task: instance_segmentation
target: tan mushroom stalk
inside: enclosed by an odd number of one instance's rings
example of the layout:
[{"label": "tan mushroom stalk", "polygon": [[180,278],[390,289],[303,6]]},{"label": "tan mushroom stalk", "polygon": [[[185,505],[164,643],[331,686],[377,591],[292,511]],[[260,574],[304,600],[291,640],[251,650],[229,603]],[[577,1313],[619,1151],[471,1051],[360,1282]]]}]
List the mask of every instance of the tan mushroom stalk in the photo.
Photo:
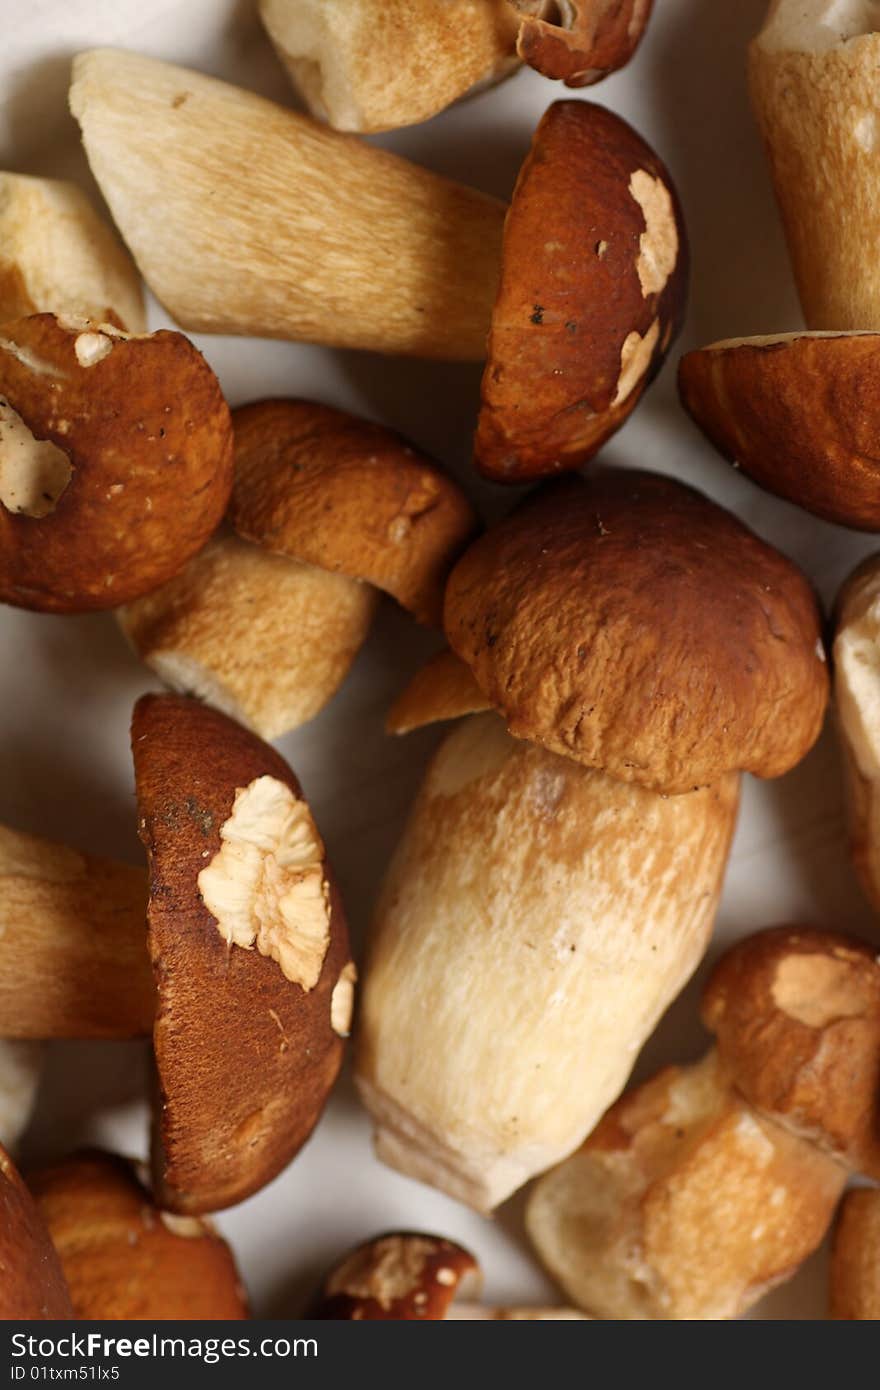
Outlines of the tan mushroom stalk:
[{"label": "tan mushroom stalk", "polygon": [[880,329],[880,269],[875,252],[880,236],[880,100],[875,73],[880,47],[880,9],[875,0],[772,0],[764,27],[750,47],[750,74],[753,103],[767,151],[807,325],[814,330]]},{"label": "tan mushroom stalk", "polygon": [[475,0],[261,0],[261,17],[300,94],[314,114],[340,130],[366,132],[396,128],[428,119],[453,101],[509,74],[521,58],[539,71],[575,87],[592,84],[628,62],[640,40],[651,11],[652,0]]},{"label": "tan mushroom stalk", "polygon": [[830,1266],[830,1317],[835,1320],[880,1320],[880,1190],[872,1188],[853,1191],[847,1194],[842,1203],[835,1229]]},{"label": "tan mushroom stalk", "polygon": [[[401,159],[218,81],[136,55],[96,50],[77,58],[71,97],[90,163],[120,228],[151,288],[179,323],[199,330],[285,337],[390,353],[479,360],[488,354],[476,451],[478,465],[490,476],[509,482],[575,466],[591,456],[630,413],[660,365],[682,319],[687,275],[686,236],[677,197],[664,165],[633,129],[604,108],[580,101],[555,103],[541,121],[516,185],[511,207],[435,176]],[[214,189],[227,189],[223,220],[214,216]]]},{"label": "tan mushroom stalk", "polygon": [[88,1150],[30,1173],[27,1182],[60,1259],[76,1318],[83,1320],[234,1320],[248,1317],[247,1299],[231,1250],[208,1222],[191,1216],[182,1217],[159,1209],[138,1175],[135,1164],[110,1154]]},{"label": "tan mushroom stalk", "polygon": [[74,1316],[62,1269],[48,1232],[35,1204],[6,1151],[0,1146],[0,1321],[69,1319]]},{"label": "tan mushroom stalk", "polygon": [[332,408],[307,401],[275,400],[246,405],[233,413],[236,471],[230,533],[215,538],[176,579],[119,612],[122,628],[144,660],[172,688],[195,694],[271,739],[317,715],[341,684],[366,637],[381,590],[391,595],[420,622],[439,623],[446,575],[477,524],[471,506],[450,477],[392,432]]},{"label": "tan mushroom stalk", "polygon": [[719,963],[703,996],[703,1020],[717,1036],[717,1045],[700,1064],[668,1068],[618,1101],[577,1154],[536,1182],[527,1204],[527,1229],[540,1258],[574,1303],[605,1318],[715,1319],[738,1316],[767,1291],[790,1276],[823,1239],[850,1171],[880,1176],[877,1115],[880,1074],[880,966],[873,948],[852,938],[805,929],[783,928],[757,934],[734,946]]},{"label": "tan mushroom stalk", "polygon": [[42,1049],[36,1044],[18,1041],[5,1041],[0,1038],[0,1143],[9,1151],[14,1152],[19,1139],[26,1128],[31,1115],[40,1079]]},{"label": "tan mushroom stalk", "polygon": [[314,1302],[310,1317],[316,1320],[579,1320],[584,1316],[570,1309],[532,1308],[498,1308],[460,1300],[478,1295],[482,1282],[480,1267],[469,1251],[449,1240],[423,1233],[393,1232],[365,1241],[348,1254],[326,1276]]},{"label": "tan mushroom stalk", "polygon": [[844,755],[849,805],[849,825],[852,856],[865,894],[875,907],[880,907],[880,554],[866,559],[845,582],[836,604],[836,628],[833,650],[835,706]]}]

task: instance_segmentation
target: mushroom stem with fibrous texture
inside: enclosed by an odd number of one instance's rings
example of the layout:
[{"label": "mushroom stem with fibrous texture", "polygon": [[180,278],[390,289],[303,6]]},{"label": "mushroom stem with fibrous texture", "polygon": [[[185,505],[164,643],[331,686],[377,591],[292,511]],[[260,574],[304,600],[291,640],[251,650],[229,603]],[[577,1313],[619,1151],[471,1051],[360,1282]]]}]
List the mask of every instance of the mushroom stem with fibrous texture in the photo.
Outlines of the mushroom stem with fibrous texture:
[{"label": "mushroom stem with fibrous texture", "polygon": [[[509,211],[503,204],[227,84],[138,55],[98,50],[76,58],[71,98],[91,167],[146,280],[172,315],[187,328],[300,339],[336,346],[440,358],[482,359],[489,350],[476,443],[477,465],[490,476],[509,483],[575,466],[589,458],[624,421],[659,368],[682,319],[688,266],[686,234],[676,193],[663,163],[633,129],[605,108],[580,101],[558,102],[545,113],[519,176]],[[224,219],[214,217],[214,189],[225,188]]]},{"label": "mushroom stem with fibrous texture", "polygon": [[849,1192],[842,1202],[834,1234],[830,1266],[830,1317],[835,1320],[880,1320],[880,1190],[873,1188]]},{"label": "mushroom stem with fibrous texture", "polygon": [[877,1117],[880,1076],[880,969],[874,949],[852,937],[783,927],[738,942],[719,962],[703,995],[703,1021],[717,1036],[717,1048],[695,1066],[669,1068],[625,1096],[610,1110],[579,1152],[534,1184],[525,1217],[530,1238],[546,1267],[576,1303],[599,1317],[613,1318],[712,1319],[735,1317],[792,1273],[823,1240],[850,1171],[880,1176]]},{"label": "mushroom stem with fibrous texture", "polygon": [[880,101],[876,78],[880,47],[880,7],[875,0],[773,0],[764,27],[750,47],[750,77],[753,103],[765,143],[806,322],[811,329],[846,330],[880,329],[880,268],[875,250],[880,239]]},{"label": "mushroom stem with fibrous texture", "polygon": [[74,1315],[59,1259],[37,1207],[7,1153],[0,1146],[0,1321],[71,1319]]},{"label": "mushroom stem with fibrous texture", "polygon": [[842,744],[849,805],[849,825],[852,857],[864,892],[875,908],[880,908],[880,554],[867,558],[845,582],[836,604],[836,630],[833,648],[835,705]]}]

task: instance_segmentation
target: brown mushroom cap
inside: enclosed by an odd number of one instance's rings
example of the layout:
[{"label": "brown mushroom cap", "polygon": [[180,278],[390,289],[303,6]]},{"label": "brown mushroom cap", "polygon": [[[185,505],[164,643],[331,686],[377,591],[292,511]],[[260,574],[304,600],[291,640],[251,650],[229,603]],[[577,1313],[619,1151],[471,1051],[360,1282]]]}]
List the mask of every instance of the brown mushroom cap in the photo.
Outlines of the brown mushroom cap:
[{"label": "brown mushroom cap", "polygon": [[478,1263],[468,1251],[451,1241],[426,1234],[402,1232],[387,1234],[365,1242],[354,1250],[326,1277],[312,1315],[316,1320],[443,1320],[465,1279],[471,1293],[480,1281]]},{"label": "brown mushroom cap", "polygon": [[42,440],[71,478],[49,511],[43,507],[24,515],[7,490],[0,511],[0,601],[55,613],[111,608],[154,588],[178,572],[209,538],[224,514],[232,485],[232,443],[230,417],[217,380],[199,352],[181,334],[163,331],[144,337],[126,338],[110,328],[39,314],[0,328],[0,399],[19,417],[22,425],[0,417],[0,454]]},{"label": "brown mushroom cap", "polygon": [[782,927],[751,935],[727,952],[713,971],[703,995],[702,1015],[705,1025],[717,1035],[719,1051],[740,1091],[754,1107],[867,1176],[880,1177],[880,966],[875,948],[848,936],[794,927]]},{"label": "brown mushroom cap", "polygon": [[368,582],[389,594],[423,623],[439,623],[447,573],[476,528],[476,515],[453,479],[391,431],[331,407],[301,400],[265,400],[234,411],[236,475],[231,517],[238,534],[272,551]]},{"label": "brown mushroom cap", "polygon": [[88,1150],[29,1175],[30,1187],[60,1257],[76,1317],[88,1320],[184,1319],[189,1320],[241,1319],[248,1316],[247,1299],[228,1245],[208,1224],[193,1217],[172,1216],[155,1208],[149,1190],[138,1180],[134,1164],[118,1156]]},{"label": "brown mushroom cap", "polygon": [[880,1189],[859,1189],[848,1193],[841,1204],[833,1241],[830,1269],[830,1318],[836,1320],[880,1320]]},{"label": "brown mushroom cap", "polygon": [[679,367],[679,390],[686,410],[721,453],[763,487],[830,521],[865,530],[880,531],[880,333],[816,334],[803,333],[721,342],[684,356]]},{"label": "brown mushroom cap", "polygon": [[[160,1098],[156,1120],[153,1163],[155,1192],[162,1207],[193,1213],[216,1210],[241,1201],[275,1176],[294,1156],[314,1128],[341,1065],[343,1040],[330,1021],[334,990],[350,958],[342,904],[312,823],[322,894],[318,908],[323,937],[315,938],[302,915],[285,925],[268,901],[281,876],[283,891],[297,892],[295,878],[284,884],[281,857],[252,855],[247,921],[265,923],[272,945],[307,951],[314,973],[297,984],[271,956],[224,939],[217,917],[207,908],[198,882],[206,869],[216,867],[240,804],[237,794],[261,779],[290,792],[289,807],[311,823],[296,777],[274,750],[226,716],[185,697],[147,695],[135,707],[132,734],[141,836],[148,852],[150,870],[149,945],[159,995],[154,1040]],[[250,830],[271,839],[272,828],[262,820]],[[236,819],[232,838],[251,852]],[[296,859],[295,848],[287,838],[282,843]]]},{"label": "brown mushroom cap", "polygon": [[562,101],[550,106],[540,123],[518,179],[504,230],[501,280],[492,319],[475,446],[476,465],[488,478],[513,483],[575,467],[589,459],[622,424],[659,368],[683,317],[688,263],[686,235],[678,199],[665,166],[630,125],[602,107],[581,101]]},{"label": "brown mushroom cap", "polygon": [[793,564],[703,495],[669,478],[637,471],[604,470],[544,487],[470,547],[449,578],[444,621],[450,645],[471,668],[480,688],[508,721],[511,733],[617,777],[668,793],[684,792],[736,769],[771,778],[787,771],[805,755],[820,732],[828,695],[828,677],[822,645],[819,608],[809,583]]},{"label": "brown mushroom cap", "polygon": [[[526,13],[519,34],[517,49],[524,61],[547,77],[564,80],[568,87],[581,87],[595,83],[627,64],[638,46],[651,15],[653,0],[569,0],[548,4],[546,0],[509,0],[514,8]],[[549,13],[555,17],[551,19],[543,17]]]},{"label": "brown mushroom cap", "polygon": [[74,1315],[58,1256],[33,1200],[5,1150],[0,1146],[0,1320],[36,1320],[69,1319]]}]

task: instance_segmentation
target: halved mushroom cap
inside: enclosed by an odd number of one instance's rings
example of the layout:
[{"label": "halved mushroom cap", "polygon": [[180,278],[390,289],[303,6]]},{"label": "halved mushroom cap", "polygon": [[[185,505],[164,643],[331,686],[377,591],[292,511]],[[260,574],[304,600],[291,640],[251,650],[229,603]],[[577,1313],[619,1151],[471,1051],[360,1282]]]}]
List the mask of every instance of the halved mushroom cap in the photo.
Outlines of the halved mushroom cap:
[{"label": "halved mushroom cap", "polygon": [[440,623],[443,590],[448,572],[476,528],[476,515],[459,487],[442,470],[390,430],[331,407],[300,400],[266,400],[235,410],[235,481],[231,518],[237,533],[271,551],[370,583],[391,595],[421,622]]},{"label": "halved mushroom cap", "polygon": [[471,546],[454,570],[447,585],[444,621],[449,644],[470,667],[481,690],[509,723],[511,733],[610,774],[669,794],[712,783],[729,770],[748,770],[762,777],[778,776],[799,762],[818,737],[829,694],[818,604],[808,581],[793,564],[706,497],[671,479],[638,471],[603,470],[543,488]]},{"label": "halved mushroom cap", "polygon": [[514,483],[575,467],[587,460],[621,426],[660,367],[682,320],[686,291],[688,255],[684,223],[675,189],[663,162],[624,120],[599,105],[567,100],[553,104],[541,120],[517,182],[504,230],[501,280],[492,319],[474,454],[480,471],[497,481]]},{"label": "halved mushroom cap", "polygon": [[196,349],[180,334],[163,331],[133,339],[108,326],[41,313],[0,328],[0,601],[56,613],[113,607],[154,588],[179,571],[207,540],[223,517],[232,485],[232,441],[230,415],[215,376]]},{"label": "halved mushroom cap", "polygon": [[35,1203],[5,1150],[0,1146],[0,1320],[32,1320],[71,1319],[74,1315],[59,1259]]},{"label": "halved mushroom cap", "polygon": [[320,837],[294,774],[273,749],[225,716],[194,701],[172,695],[144,696],[135,707],[132,732],[141,837],[147,849],[150,869],[149,944],[158,994],[154,1041],[159,1093],[154,1133],[153,1184],[160,1205],[190,1214],[215,1210],[237,1203],[272,1179],[298,1151],[316,1124],[340,1066],[351,1009],[351,967],[344,915]]},{"label": "halved mushroom cap", "polygon": [[731,948],[716,966],[705,989],[702,1006],[703,1023],[717,1035],[718,1048],[739,1090],[755,1108],[819,1147],[853,1170],[880,1178],[880,967],[876,949],[849,936],[794,927],[781,927],[752,935]]},{"label": "halved mushroom cap", "polygon": [[478,686],[468,666],[449,649],[443,649],[418,670],[393,704],[385,721],[388,733],[405,734],[429,724],[453,719],[491,709],[491,705]]},{"label": "halved mushroom cap", "polygon": [[75,1317],[86,1320],[201,1320],[240,1319],[248,1317],[247,1299],[230,1248],[209,1223],[191,1216],[176,1216],[157,1209],[133,1162],[101,1151],[84,1151],[28,1174],[29,1186],[58,1253],[70,1293]]},{"label": "halved mushroom cap", "polygon": [[525,14],[519,34],[517,48],[523,60],[547,77],[561,79],[570,87],[580,87],[597,82],[629,61],[639,44],[652,11],[653,0],[509,0],[515,9]]},{"label": "halved mushroom cap", "polygon": [[134,334],[145,330],[145,318],[141,281],[135,265],[109,226],[98,216],[88,199],[75,184],[0,171],[0,323],[42,312],[51,312],[111,323]]},{"label": "halved mushroom cap", "polygon": [[679,367],[679,390],[686,410],[721,453],[762,486],[829,521],[865,530],[880,529],[880,333],[796,333],[724,341],[685,355]]},{"label": "halved mushroom cap", "polygon": [[830,1318],[836,1320],[880,1320],[880,1189],[859,1189],[848,1193],[841,1204],[834,1235],[830,1267]]},{"label": "halved mushroom cap", "polygon": [[443,1320],[458,1293],[475,1294],[480,1290],[481,1278],[477,1261],[467,1250],[451,1241],[427,1234],[402,1232],[387,1234],[365,1242],[354,1250],[326,1276],[312,1314],[315,1319],[358,1320]]}]

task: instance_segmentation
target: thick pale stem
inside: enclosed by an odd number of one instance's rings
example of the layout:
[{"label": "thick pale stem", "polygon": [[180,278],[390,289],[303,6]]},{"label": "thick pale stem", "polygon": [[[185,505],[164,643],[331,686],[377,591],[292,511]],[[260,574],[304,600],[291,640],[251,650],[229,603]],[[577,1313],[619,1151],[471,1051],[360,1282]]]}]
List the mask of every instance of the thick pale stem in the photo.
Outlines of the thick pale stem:
[{"label": "thick pale stem", "polygon": [[130,53],[101,50],[81,55],[75,62],[70,106],[80,123],[88,159],[119,227],[149,285],[177,321],[187,329],[296,339],[347,347],[441,358],[482,359],[497,285],[505,205],[252,94],[193,72]]},{"label": "thick pale stem", "polygon": [[875,557],[848,583],[840,609],[839,624],[834,646],[834,692],[843,747],[849,806],[850,836],[854,861],[863,889],[874,907],[880,909],[880,557]]},{"label": "thick pale stem", "polygon": [[106,860],[88,857],[61,845],[0,826],[0,1035],[9,1038],[104,1038],[149,1035],[155,1010],[153,977],[146,944],[146,871]]}]

